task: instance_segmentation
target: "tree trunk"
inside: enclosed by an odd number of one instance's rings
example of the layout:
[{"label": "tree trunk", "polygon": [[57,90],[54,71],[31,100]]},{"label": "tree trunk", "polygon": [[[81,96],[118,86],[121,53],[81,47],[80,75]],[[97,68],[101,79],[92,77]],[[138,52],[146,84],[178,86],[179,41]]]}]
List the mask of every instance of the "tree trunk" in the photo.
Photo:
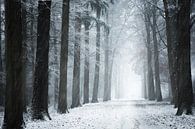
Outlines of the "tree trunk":
[{"label": "tree trunk", "polygon": [[147,83],[148,87],[148,99],[151,100],[155,100],[154,84],[153,74],[152,63],[152,54],[151,49],[151,45],[150,41],[151,43],[150,30],[150,18],[149,14],[145,14],[145,24],[147,36],[147,65],[148,69],[147,67],[148,73],[147,71],[147,76],[148,80],[147,78],[148,84]]},{"label": "tree trunk", "polygon": [[98,23],[96,25],[97,30],[96,39],[96,58],[95,69],[94,84],[93,90],[92,103],[94,103],[98,102],[98,97],[99,81],[100,65],[100,22],[99,24],[101,10],[99,6],[97,9],[97,13],[96,16],[97,14]]},{"label": "tree trunk", "polygon": [[49,41],[50,21],[50,13],[51,1],[39,1],[38,6],[38,16],[37,43],[36,61],[35,72],[35,77],[33,91],[32,110],[33,111],[32,116],[33,119],[37,119],[42,120],[44,119],[44,116],[48,116],[49,119],[51,119],[48,112],[48,63],[49,45]]},{"label": "tree trunk", "polygon": [[[89,21],[85,21],[85,58],[84,73],[84,104],[87,103],[89,103],[89,31],[90,23]],[[87,12],[87,16],[89,16],[89,12]]]},{"label": "tree trunk", "polygon": [[75,23],[75,32],[76,30],[74,49],[74,62],[73,75],[73,79],[72,96],[72,103],[71,108],[77,107],[81,105],[80,102],[80,46],[81,38],[80,34],[81,30],[81,13],[79,12],[80,0],[78,0],[76,4],[77,4],[76,10]]},{"label": "tree trunk", "polygon": [[159,52],[158,47],[157,34],[156,36],[157,32],[157,28],[155,27],[157,27],[156,18],[157,20],[156,13],[157,0],[152,1],[154,2],[153,8],[152,10],[153,18],[152,16],[153,20],[152,30],[153,36],[154,54],[154,65],[155,79],[156,93],[156,97],[157,101],[162,101],[162,96],[160,82],[159,67]]},{"label": "tree trunk", "polygon": [[[106,101],[111,100],[111,88],[110,86],[112,85],[109,85],[109,78],[110,80],[109,75],[109,32],[108,28],[105,28],[105,70],[104,75],[105,73],[104,78],[104,94],[103,101]],[[106,15],[106,20],[108,24],[108,12]]]},{"label": "tree trunk", "polygon": [[[173,96],[172,99],[173,99],[172,102],[175,106],[176,108],[177,106],[177,95],[178,97],[177,90],[177,70],[177,61],[176,56],[177,58],[177,51],[176,53],[178,41],[177,36],[177,23],[176,2],[174,0],[166,1],[168,0],[163,0],[164,4],[165,12],[166,19],[165,17],[166,23],[166,30],[168,54],[169,71],[171,83],[172,95]],[[176,7],[174,8],[168,9],[170,8],[168,7]]]},{"label": "tree trunk", "polygon": [[[1,8],[0,9],[0,106],[3,106],[4,104],[4,99],[5,101],[4,97],[4,93],[5,87],[3,81],[3,65],[2,61],[3,63],[2,58],[2,40],[1,35],[2,37],[2,33],[1,29],[2,31],[1,22],[2,24],[1,14],[2,10],[1,12]],[[1,7],[1,2],[0,3],[0,7]]]},{"label": "tree trunk", "polygon": [[[36,50],[36,43],[35,36],[36,38],[34,30],[35,20],[34,15],[30,15],[30,25],[29,30],[30,28],[29,32],[30,30],[29,34],[30,32],[30,55],[32,58],[30,62],[31,62],[31,70],[30,70],[31,72],[29,76],[31,77],[30,83],[32,84],[28,86],[27,85],[28,94],[27,92],[28,96],[28,100],[32,101],[30,100],[32,100],[33,88],[34,79],[35,67]],[[34,14],[35,13],[34,8],[34,1],[32,0],[30,0],[30,14]]]},{"label": "tree trunk", "polygon": [[146,67],[146,63],[144,60],[143,69],[143,97],[144,99],[148,99],[147,90],[147,78]]},{"label": "tree trunk", "polygon": [[[58,58],[58,53],[59,49],[58,44],[58,35],[56,21],[58,21],[57,17],[54,10],[53,9],[52,17],[54,21],[53,24],[53,44],[52,44],[54,49],[53,51],[54,57],[54,61],[52,63],[55,70],[55,74],[53,75],[54,79],[53,86],[54,84],[54,108],[57,109],[58,107],[59,91],[59,78],[58,73],[59,75],[58,71],[59,67],[58,64],[59,66],[58,61],[59,63]],[[52,49],[52,46],[51,47]]]},{"label": "tree trunk", "polygon": [[27,68],[26,70],[27,64],[26,65],[27,61],[27,45],[28,47],[27,40],[27,20],[26,22],[27,18],[27,14],[26,5],[26,0],[23,0],[22,7],[22,22],[23,28],[22,26],[23,31],[22,29],[23,37],[23,60],[22,58],[23,65],[22,75],[23,74],[22,80],[23,78],[22,82],[24,94],[23,96],[24,96],[23,100],[24,112],[27,112],[27,107],[26,107],[28,102],[26,101],[28,101],[26,91],[27,81],[26,83],[27,79]]},{"label": "tree trunk", "polygon": [[67,72],[68,56],[68,48],[69,26],[69,5],[70,0],[63,0],[63,8],[62,13],[63,11],[62,18],[62,27],[61,44],[61,49],[60,66],[60,82],[59,91],[58,108],[58,112],[61,113],[66,113],[67,109]]},{"label": "tree trunk", "polygon": [[5,27],[6,51],[6,96],[5,109],[4,120],[3,129],[20,129],[24,128],[22,126],[24,122],[23,119],[23,96],[24,90],[23,92],[22,77],[22,46],[23,42],[22,29],[22,13],[21,0],[6,0],[5,3]]},{"label": "tree trunk", "polygon": [[182,1],[184,0],[179,0],[178,3],[180,10],[178,13],[178,37],[179,41],[178,46],[178,70],[179,68],[178,75],[178,108],[176,116],[177,115],[182,115],[183,111],[185,110],[187,111],[186,114],[192,114],[192,110],[193,96],[192,84],[191,75],[191,68],[190,49],[190,0]]}]

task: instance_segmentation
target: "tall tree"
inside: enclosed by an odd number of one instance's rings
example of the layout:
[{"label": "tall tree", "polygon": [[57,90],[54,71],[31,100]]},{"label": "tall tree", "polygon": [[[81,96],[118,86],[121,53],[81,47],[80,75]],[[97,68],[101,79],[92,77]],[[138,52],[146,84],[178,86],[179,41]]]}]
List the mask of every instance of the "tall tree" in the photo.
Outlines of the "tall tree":
[{"label": "tall tree", "polygon": [[[178,42],[177,33],[177,8],[176,6],[177,4],[175,0],[163,0],[165,11],[166,29],[167,43],[168,55],[169,71],[171,84],[172,96],[172,103],[176,105],[174,106],[177,107],[177,95],[178,97],[177,90],[178,92],[177,85],[177,67],[176,67],[178,63],[177,62],[177,58],[176,60],[177,54],[177,46]],[[173,8],[170,8],[171,7]]]},{"label": "tall tree", "polygon": [[107,12],[108,5],[105,1],[99,0],[89,0],[87,3],[87,5],[90,5],[92,9],[92,10],[96,12],[96,20],[97,18],[96,29],[97,33],[96,34],[96,60],[95,67],[94,84],[93,90],[92,101],[93,103],[98,102],[98,97],[99,81],[100,65],[100,30],[101,24],[100,20],[101,14],[105,14],[101,12]]},{"label": "tall tree", "polygon": [[22,5],[21,0],[6,0],[5,3],[5,33],[6,45],[6,98],[5,107],[4,120],[3,129],[22,129],[23,127],[23,95],[22,74],[22,58],[23,54],[22,49],[23,40],[22,31]]},{"label": "tall tree", "polygon": [[59,80],[58,73],[57,69],[59,68],[58,63],[59,62],[58,59],[58,48],[59,50],[58,45],[58,34],[57,25],[56,21],[58,21],[57,16],[54,10],[53,11],[52,16],[54,21],[53,24],[53,29],[52,27],[53,31],[53,45],[52,43],[54,51],[53,53],[54,55],[54,59],[53,63],[52,63],[55,70],[54,79],[54,108],[56,108],[57,110],[59,95]]},{"label": "tall tree", "polygon": [[146,37],[147,42],[146,40],[147,44],[146,42],[147,50],[147,71],[148,69],[147,74],[147,78],[148,84],[147,82],[148,90],[148,99],[151,100],[155,100],[154,84],[153,74],[152,63],[152,58],[151,43],[151,37],[150,30],[151,32],[150,23],[151,22],[150,19],[151,17],[149,13],[150,13],[148,5],[145,5],[145,13],[144,15],[145,19],[145,23],[147,38]]},{"label": "tall tree", "polygon": [[27,42],[27,15],[26,4],[26,0],[23,0],[22,3],[22,22],[23,28],[22,26],[23,41],[23,60],[22,58],[23,65],[22,75],[23,74],[22,80],[23,78],[22,82],[24,93],[23,103],[24,107],[24,112],[27,112],[26,105],[27,107],[26,87],[27,83],[26,80],[27,82],[26,76],[27,78],[26,64],[27,66],[26,62],[27,64],[27,45],[28,47]]},{"label": "tall tree", "polygon": [[96,35],[96,58],[95,69],[94,84],[93,91],[92,102],[98,102],[98,96],[99,80],[100,64],[100,26],[99,22],[101,14],[101,7],[99,6],[97,6],[97,10],[96,15],[98,21],[96,25],[97,34]]},{"label": "tall tree", "polygon": [[72,103],[71,108],[77,107],[80,106],[80,50],[81,34],[80,36],[81,28],[81,17],[80,6],[81,2],[82,1],[78,0],[75,2],[76,6],[75,23],[75,36],[74,53],[74,62],[73,75],[73,79],[72,96]]},{"label": "tall tree", "polygon": [[3,65],[2,61],[3,63],[2,58],[2,36],[1,38],[2,34],[2,27],[1,29],[2,25],[1,27],[2,20],[1,15],[2,10],[1,9],[2,2],[0,2],[0,106],[3,106],[4,104],[4,91],[5,89],[3,81]]},{"label": "tall tree", "polygon": [[180,8],[179,12],[178,13],[178,54],[178,97],[178,108],[176,116],[177,115],[182,115],[183,111],[186,110],[186,114],[192,114],[192,110],[193,96],[192,86],[191,73],[191,67],[190,44],[190,6],[191,0],[187,0],[183,1],[184,0],[178,0],[178,5]]},{"label": "tall tree", "polygon": [[[90,20],[87,18],[86,19],[84,22],[85,30],[85,58],[84,73],[84,104],[87,103],[89,103],[89,33],[90,27],[89,29],[90,25]],[[90,17],[89,16],[89,12],[87,9],[86,13],[86,17]]]},{"label": "tall tree", "polygon": [[[105,73],[104,78],[104,95],[103,100],[106,101],[111,100],[111,85],[109,83],[109,78],[110,80],[109,75],[109,67],[110,69],[109,64],[109,29],[108,27],[104,27],[105,31],[104,34],[105,32],[105,70],[104,75]],[[106,20],[108,24],[108,12],[106,12]]]},{"label": "tall tree", "polygon": [[59,93],[58,108],[58,112],[62,113],[66,113],[67,109],[67,71],[68,55],[68,48],[69,26],[69,8],[70,0],[63,0],[63,4],[62,17],[62,27],[61,44],[61,50],[60,67],[60,80]]},{"label": "tall tree", "polygon": [[51,119],[48,112],[48,63],[49,45],[49,41],[50,21],[50,15],[51,1],[43,1],[39,0],[38,3],[38,12],[37,39],[37,47],[36,58],[35,75],[33,91],[32,108],[32,118],[35,119],[39,119],[43,120],[45,115],[46,116],[48,116],[50,120]]},{"label": "tall tree", "polygon": [[157,14],[156,16],[157,10],[157,0],[153,0],[153,4],[154,4],[152,7],[152,22],[151,26],[153,35],[153,39],[154,51],[154,71],[155,75],[154,73],[155,81],[156,97],[157,101],[162,101],[161,85],[160,87],[161,83],[160,80],[159,65],[159,52],[158,48],[157,33]]}]

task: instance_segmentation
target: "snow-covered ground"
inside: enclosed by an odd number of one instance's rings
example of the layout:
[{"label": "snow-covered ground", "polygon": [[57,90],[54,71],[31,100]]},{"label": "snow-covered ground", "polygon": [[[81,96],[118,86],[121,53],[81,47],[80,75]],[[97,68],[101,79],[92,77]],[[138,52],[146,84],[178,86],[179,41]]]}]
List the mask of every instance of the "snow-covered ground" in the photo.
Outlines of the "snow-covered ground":
[{"label": "snow-covered ground", "polygon": [[51,111],[50,114],[52,116],[52,120],[44,121],[38,121],[34,122],[30,121],[26,121],[26,129],[195,129],[195,116],[188,116],[184,115],[179,117],[174,115],[176,111],[172,106],[165,102],[160,103],[145,101],[128,101],[122,100],[124,101],[113,101],[104,103],[92,104],[85,105],[81,107],[73,109],[70,109],[68,114],[60,115],[56,113]]}]

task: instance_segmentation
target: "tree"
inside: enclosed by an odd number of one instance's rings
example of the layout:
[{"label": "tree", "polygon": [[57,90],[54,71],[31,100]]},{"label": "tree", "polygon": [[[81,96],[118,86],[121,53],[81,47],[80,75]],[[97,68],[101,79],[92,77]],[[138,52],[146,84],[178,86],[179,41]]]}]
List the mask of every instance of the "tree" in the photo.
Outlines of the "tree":
[{"label": "tree", "polygon": [[[169,69],[170,79],[171,83],[172,97],[173,95],[172,100],[173,98],[172,102],[175,106],[176,108],[177,106],[177,99],[178,95],[177,82],[178,79],[177,74],[177,67],[176,67],[178,63],[177,62],[177,58],[176,60],[177,54],[177,45],[178,41],[177,34],[177,8],[176,6],[177,4],[175,0],[163,0],[165,11],[166,30],[167,42],[168,57]],[[168,8],[171,7],[173,8]]]},{"label": "tree", "polygon": [[81,13],[79,9],[80,8],[80,4],[81,4],[80,0],[78,0],[75,2],[76,6],[75,23],[75,36],[74,53],[74,62],[73,75],[73,79],[72,96],[72,103],[71,108],[77,107],[80,106],[80,46],[81,38],[80,34],[81,30]]},{"label": "tree", "polygon": [[60,80],[59,93],[58,108],[58,112],[61,113],[66,113],[67,109],[67,71],[68,55],[68,47],[69,23],[69,7],[70,1],[68,0],[63,0],[62,23],[62,27],[61,44],[61,50],[60,67]]},{"label": "tree", "polygon": [[[110,69],[109,64],[109,28],[107,27],[104,28],[105,30],[104,34],[105,32],[105,68],[104,83],[104,95],[103,100],[106,101],[111,100],[111,85],[109,83],[109,78],[110,80],[109,75],[109,67]],[[106,12],[106,20],[108,24],[108,12]]]},{"label": "tree", "polygon": [[[99,80],[100,64],[100,25],[98,22],[96,25],[97,32],[96,37],[96,58],[95,69],[94,84],[93,92],[92,101],[93,103],[98,102],[98,96]],[[97,10],[96,15],[97,19],[100,20],[101,11],[101,7],[97,6]]]},{"label": "tree", "polygon": [[51,1],[41,1],[39,0],[38,5],[38,12],[37,39],[37,47],[36,58],[35,75],[33,91],[32,108],[32,118],[34,119],[38,119],[43,120],[45,115],[46,116],[48,116],[50,120],[51,119],[48,112],[48,64],[49,44],[49,40],[50,20],[50,13]]},{"label": "tree", "polygon": [[148,69],[147,73],[147,77],[148,85],[147,83],[148,89],[148,99],[151,100],[155,100],[154,84],[153,74],[152,63],[152,58],[151,43],[151,38],[150,29],[151,31],[150,26],[150,19],[151,17],[149,13],[150,13],[149,11],[149,7],[146,7],[149,5],[145,5],[145,13],[144,15],[145,19],[145,23],[147,38],[146,37],[147,42],[146,40],[147,44],[146,42],[147,46],[146,44],[147,48],[147,71]]},{"label": "tree", "polygon": [[1,9],[2,2],[0,2],[0,106],[3,106],[4,104],[4,91],[5,89],[3,81],[3,65],[2,61],[3,63],[2,58],[2,36],[1,38],[2,34],[2,33],[1,29],[2,31],[1,24],[2,23],[1,12],[2,12]]},{"label": "tree", "polygon": [[[51,48],[53,47],[53,53],[50,54],[54,54],[54,58],[53,56],[54,59],[52,63],[51,64],[53,65],[54,69],[54,74],[55,72],[54,77],[54,108],[56,108],[56,110],[58,106],[59,92],[59,80],[60,80],[58,75],[60,71],[58,72],[57,68],[58,69],[60,67],[58,62],[61,62],[59,61],[58,60],[58,51],[59,47],[58,42],[58,33],[56,21],[58,21],[57,15],[54,9],[52,13],[53,23],[52,27],[53,33],[53,44],[50,45],[52,45]],[[51,82],[52,84],[52,81]]]},{"label": "tree", "polygon": [[152,22],[153,21],[151,25],[153,36],[154,53],[154,69],[155,77],[154,75],[155,79],[156,93],[156,97],[157,101],[162,101],[162,97],[161,88],[160,84],[161,84],[160,80],[159,69],[159,52],[158,48],[157,33],[157,15],[156,17],[157,10],[156,5],[157,7],[157,0],[153,0],[154,5],[152,7],[152,20],[153,18]]},{"label": "tree", "polygon": [[178,81],[177,79],[178,83],[178,109],[176,115],[182,115],[183,111],[186,110],[186,114],[192,114],[193,93],[192,88],[191,71],[191,67],[190,44],[190,5],[191,1],[189,0],[184,1],[182,0],[178,0],[178,5],[180,8],[179,12],[178,13],[178,47],[177,52],[178,50]]},{"label": "tree", "polygon": [[6,0],[5,3],[5,18],[6,48],[6,78],[6,95],[4,119],[3,129],[22,129],[24,121],[23,120],[23,94],[24,94],[22,82],[22,60],[23,56],[22,47],[23,42],[22,29],[22,7],[21,0]]},{"label": "tree", "polygon": [[96,32],[97,30],[96,37],[96,57],[95,70],[94,81],[93,94],[92,99],[92,103],[94,103],[98,102],[98,96],[99,80],[100,64],[100,29],[101,25],[100,18],[101,14],[105,14],[103,13],[107,12],[108,5],[105,1],[101,0],[89,0],[86,4],[87,6],[91,6],[92,11],[95,11],[96,13]]},{"label": "tree", "polygon": [[22,3],[22,22],[23,28],[22,26],[23,40],[23,60],[22,58],[23,65],[22,75],[23,74],[22,80],[23,78],[22,82],[24,94],[23,96],[24,96],[23,100],[24,112],[27,112],[27,107],[26,109],[27,104],[26,89],[27,81],[26,83],[27,79],[27,70],[26,72],[27,68],[26,69],[27,65],[27,45],[28,47],[27,40],[27,15],[26,4],[26,0],[23,0]]},{"label": "tree", "polygon": [[85,58],[84,73],[84,104],[87,103],[89,103],[89,31],[90,27],[89,29],[90,25],[89,12],[87,9],[86,14],[86,18],[84,22],[85,30]]}]

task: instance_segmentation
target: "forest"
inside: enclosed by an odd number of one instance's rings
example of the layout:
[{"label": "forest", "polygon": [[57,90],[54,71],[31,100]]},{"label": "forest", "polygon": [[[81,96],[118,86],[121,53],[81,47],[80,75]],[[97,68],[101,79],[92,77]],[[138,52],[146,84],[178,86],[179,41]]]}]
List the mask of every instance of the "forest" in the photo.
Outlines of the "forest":
[{"label": "forest", "polygon": [[195,89],[195,0],[0,0],[0,128],[5,129],[115,129],[195,129],[195,105],[194,101]]}]

